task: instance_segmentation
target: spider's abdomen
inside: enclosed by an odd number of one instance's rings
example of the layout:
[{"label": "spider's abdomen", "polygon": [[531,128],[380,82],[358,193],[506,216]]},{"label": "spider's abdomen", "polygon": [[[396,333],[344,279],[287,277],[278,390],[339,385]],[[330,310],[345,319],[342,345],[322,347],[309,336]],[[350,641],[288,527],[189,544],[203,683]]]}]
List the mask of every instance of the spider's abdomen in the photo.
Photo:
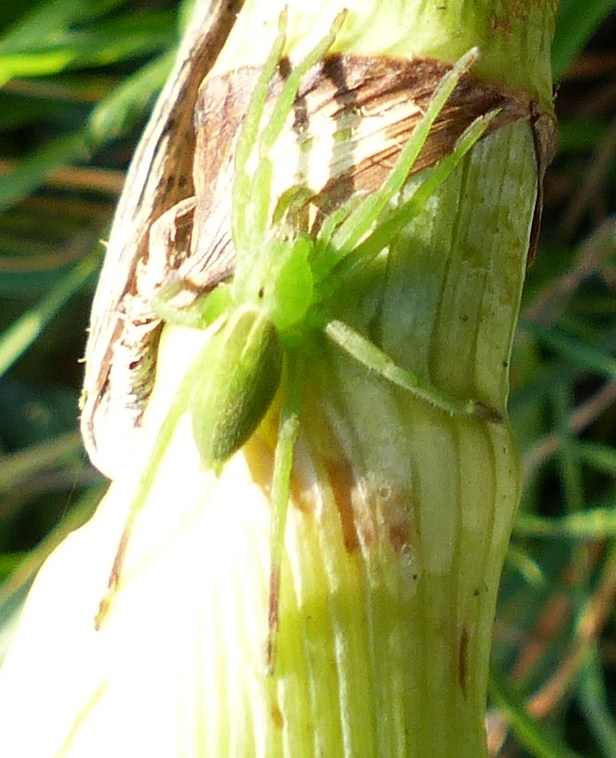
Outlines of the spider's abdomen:
[{"label": "spider's abdomen", "polygon": [[232,312],[223,327],[212,339],[205,349],[201,363],[203,370],[202,380],[196,381],[190,401],[193,435],[204,466],[217,469],[249,439],[269,409],[280,382],[283,358],[283,350],[278,333],[270,318],[262,311],[244,306]]}]

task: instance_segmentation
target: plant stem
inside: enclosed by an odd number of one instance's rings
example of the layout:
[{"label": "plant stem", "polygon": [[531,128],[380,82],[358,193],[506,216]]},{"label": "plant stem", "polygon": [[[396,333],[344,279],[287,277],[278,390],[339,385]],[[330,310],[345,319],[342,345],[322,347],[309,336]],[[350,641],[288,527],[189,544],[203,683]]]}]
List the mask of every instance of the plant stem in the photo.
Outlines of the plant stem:
[{"label": "plant stem", "polygon": [[[135,494],[143,461],[115,484],[92,523],[54,558],[57,573],[70,553],[57,605],[89,565],[96,566],[71,630],[85,645],[71,650],[70,666],[61,661],[63,678],[72,683],[77,712],[53,719],[54,756],[146,755],[151,758],[196,755],[211,758],[479,758],[486,755],[484,719],[492,625],[499,580],[520,492],[520,470],[506,415],[509,357],[520,302],[541,169],[532,128],[530,101],[540,113],[551,113],[549,50],[556,5],[552,0],[426,3],[419,0],[315,0],[306,10],[304,0],[248,0],[205,87],[198,119],[194,243],[212,250],[208,235],[228,218],[232,150],[221,141],[243,118],[255,67],[261,66],[276,35],[279,10],[287,4],[290,66],[326,35],[338,10],[349,12],[334,45],[340,70],[405,71],[419,59],[438,72],[438,61],[453,62],[474,45],[481,49],[477,87],[504,86],[525,109],[479,141],[386,251],[349,279],[328,316],[351,326],[407,371],[456,399],[476,398],[505,415],[502,422],[448,414],[367,369],[318,333],[302,347],[306,392],[299,418],[281,569],[275,675],[268,673],[267,659],[272,510],[270,492],[280,405],[277,401],[246,446],[226,463],[220,476],[202,469],[187,415],[180,418],[128,543],[118,591],[102,632],[94,633],[93,621],[126,508]],[[335,116],[323,106],[321,115],[284,131],[271,149],[274,193],[305,183],[321,198],[324,217],[355,193],[380,187],[407,137],[415,100],[404,90],[389,90],[338,117],[343,84],[329,77]],[[168,327],[163,335],[146,423],[154,436],[207,333]],[[231,110],[222,130],[216,87]],[[309,115],[314,88],[301,101]],[[377,176],[357,170],[360,157]],[[408,180],[415,185],[426,177],[421,171]],[[440,126],[445,133],[455,125],[453,119]],[[383,121],[369,121],[378,107]],[[48,623],[29,612],[41,629]],[[361,124],[377,125],[364,135]]]}]

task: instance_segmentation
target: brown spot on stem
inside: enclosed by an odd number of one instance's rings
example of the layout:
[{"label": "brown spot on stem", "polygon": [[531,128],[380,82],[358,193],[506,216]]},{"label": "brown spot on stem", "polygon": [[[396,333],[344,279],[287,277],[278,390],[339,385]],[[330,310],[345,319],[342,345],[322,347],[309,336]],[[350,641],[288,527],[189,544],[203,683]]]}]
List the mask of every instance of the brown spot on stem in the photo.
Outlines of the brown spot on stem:
[{"label": "brown spot on stem", "polygon": [[354,511],[352,500],[352,494],[355,482],[352,467],[347,460],[342,459],[334,461],[329,461],[326,465],[328,476],[341,521],[344,542],[346,550],[351,553],[359,549],[360,541],[358,533],[359,526],[356,522],[356,515]]},{"label": "brown spot on stem", "polygon": [[377,490],[379,520],[382,519],[387,529],[387,538],[396,553],[407,553],[411,550],[412,536],[413,531],[408,498],[405,494],[388,484],[382,484]]},{"label": "brown spot on stem", "polygon": [[273,675],[275,670],[277,649],[277,641],[279,626],[279,608],[280,586],[280,565],[273,565],[271,569],[268,604],[268,632],[267,641],[266,660],[268,675]]},{"label": "brown spot on stem", "polygon": [[464,698],[467,694],[466,689],[467,688],[468,668],[469,642],[470,636],[467,628],[463,625],[458,648],[458,682]]},{"label": "brown spot on stem", "polygon": [[284,726],[284,717],[282,712],[280,708],[277,703],[272,705],[271,712],[271,716],[273,724],[281,731]]},{"label": "brown spot on stem", "polygon": [[389,530],[389,540],[395,551],[399,553],[408,552],[410,549],[410,525],[408,520],[391,526]]}]

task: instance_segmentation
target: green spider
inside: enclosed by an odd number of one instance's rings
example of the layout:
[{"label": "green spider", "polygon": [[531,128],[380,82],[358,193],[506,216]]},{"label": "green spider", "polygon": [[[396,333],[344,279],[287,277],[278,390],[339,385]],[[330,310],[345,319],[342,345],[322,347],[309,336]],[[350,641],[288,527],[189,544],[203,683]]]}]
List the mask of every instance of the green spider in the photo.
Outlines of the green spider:
[{"label": "green spider", "polygon": [[120,580],[124,554],[134,521],[145,504],[179,418],[187,411],[191,416],[193,433],[204,467],[217,471],[254,433],[270,407],[277,392],[281,390],[281,408],[271,487],[272,529],[267,666],[273,672],[277,629],[280,571],[294,448],[299,429],[302,398],[302,344],[317,331],[374,373],[448,413],[500,422],[500,413],[475,399],[456,399],[395,364],[382,350],[342,321],[328,318],[328,306],[354,275],[378,256],[453,170],[486,130],[496,114],[492,112],[475,120],[459,138],[452,152],[433,167],[411,197],[396,209],[390,204],[404,184],[433,124],[460,79],[479,55],[472,49],[444,76],[383,185],[371,194],[349,200],[322,220],[317,230],[305,231],[298,220],[314,196],[306,186],[293,186],[273,202],[271,184],[273,169],[269,153],[285,125],[304,75],[327,54],[345,17],[340,13],[329,33],[288,75],[267,122],[263,124],[270,82],[280,64],[285,43],[285,17],[281,16],[279,33],[261,72],[237,140],[231,221],[236,260],[233,281],[221,284],[189,310],[179,312],[169,307],[163,295],[156,306],[164,320],[214,330],[213,336],[195,358],[162,425],[129,512],[104,597],[96,619],[97,628],[102,624]]}]

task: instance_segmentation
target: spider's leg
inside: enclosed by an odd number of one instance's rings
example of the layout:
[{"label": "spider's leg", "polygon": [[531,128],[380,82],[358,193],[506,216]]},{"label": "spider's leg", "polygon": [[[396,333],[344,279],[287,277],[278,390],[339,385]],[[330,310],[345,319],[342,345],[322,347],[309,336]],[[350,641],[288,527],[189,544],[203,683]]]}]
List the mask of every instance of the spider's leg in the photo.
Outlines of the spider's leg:
[{"label": "spider's leg", "polygon": [[[321,280],[331,271],[332,265],[331,259],[332,255],[332,238],[338,228],[362,201],[363,197],[356,193],[330,213],[325,216],[316,235],[314,247],[311,257],[311,264],[317,281]],[[334,263],[339,258],[335,257]]]},{"label": "spider's leg", "polygon": [[223,282],[217,285],[215,289],[198,298],[195,302],[186,307],[175,306],[172,302],[173,298],[183,291],[183,284],[179,280],[152,297],[151,304],[154,311],[164,322],[179,326],[203,330],[211,326],[215,321],[226,313],[232,303],[230,284]]},{"label": "spider's leg", "polygon": [[324,332],[331,340],[365,367],[398,386],[408,391],[416,397],[450,414],[488,420],[493,423],[501,423],[503,419],[502,413],[479,400],[473,399],[461,400],[441,390],[410,371],[399,366],[384,352],[370,341],[341,321],[331,320],[324,327]]},{"label": "spider's leg", "polygon": [[137,484],[137,490],[130,504],[108,580],[106,592],[100,603],[94,622],[95,627],[98,631],[105,622],[120,582],[127,547],[136,521],[151,492],[161,463],[167,451],[178,421],[187,408],[188,396],[191,386],[202,370],[200,354],[195,360],[186,375],[157,434],[153,449]]},{"label": "spider's leg", "polygon": [[376,219],[396,193],[401,189],[427,139],[430,130],[462,76],[478,59],[478,50],[474,47],[458,60],[451,69],[440,81],[423,116],[416,126],[399,156],[391,172],[380,189],[366,196],[335,232],[332,242],[340,258],[349,253],[369,230]]},{"label": "spider's leg", "polygon": [[285,529],[288,509],[294,448],[299,429],[299,418],[302,400],[302,382],[298,364],[300,358],[294,349],[288,349],[286,353],[287,376],[286,381],[286,392],[281,413],[272,480],[272,487],[270,499],[272,510],[271,545],[268,612],[267,667],[270,674],[275,672],[277,638],[279,623],[280,579]]},{"label": "spider's leg", "polygon": [[286,40],[285,30],[287,17],[286,9],[280,14],[279,31],[271,50],[262,68],[254,89],[243,124],[240,131],[235,149],[234,162],[234,181],[231,218],[233,239],[236,250],[249,250],[252,231],[250,214],[246,212],[252,201],[254,180],[248,173],[247,165],[258,139],[259,131],[267,100],[269,83],[272,79],[279,64]]},{"label": "spider's leg", "polygon": [[483,135],[500,111],[494,110],[475,119],[458,138],[451,153],[442,158],[429,172],[426,178],[413,191],[410,197],[403,200],[398,207],[385,212],[371,233],[353,250],[353,254],[342,258],[334,268],[335,278],[340,279],[360,269],[376,257],[420,211],[426,202],[452,173],[464,157]]},{"label": "spider's leg", "polygon": [[259,152],[262,157],[267,154],[279,136],[289,113],[290,113],[296,98],[303,78],[311,68],[321,61],[334,42],[346,15],[346,10],[336,16],[332,24],[330,31],[306,56],[303,60],[293,67],[285,81],[281,92],[277,100],[267,125],[262,131],[259,140]]},{"label": "spider's leg", "polygon": [[285,219],[294,227],[299,228],[302,223],[306,226],[305,220],[307,209],[310,202],[315,196],[315,192],[306,185],[294,185],[281,194],[272,213],[272,225],[276,226],[282,224]]},{"label": "spider's leg", "polygon": [[[330,31],[289,74],[276,101],[266,126],[259,132],[266,105],[269,85],[280,62],[286,39],[287,13],[285,9],[280,15],[279,25],[280,31],[259,76],[237,143],[235,157],[235,178],[233,196],[232,219],[233,237],[236,249],[247,250],[264,238],[269,220],[269,209],[271,197],[271,185],[272,165],[268,154],[279,135],[292,108],[303,77],[309,69],[321,60],[333,43],[346,14],[342,12],[336,16]],[[258,159],[256,169],[251,177],[247,167],[256,144],[258,144]],[[252,205],[251,212],[246,212]]]},{"label": "spider's leg", "polygon": [[347,12],[342,12],[337,15],[328,34],[308,53],[304,59],[294,66],[285,80],[267,123],[258,137],[258,159],[251,183],[251,195],[253,206],[250,225],[250,245],[252,249],[264,237],[269,224],[270,213],[271,186],[273,166],[269,153],[278,138],[293,107],[303,78],[307,72],[323,58],[333,43]]}]

